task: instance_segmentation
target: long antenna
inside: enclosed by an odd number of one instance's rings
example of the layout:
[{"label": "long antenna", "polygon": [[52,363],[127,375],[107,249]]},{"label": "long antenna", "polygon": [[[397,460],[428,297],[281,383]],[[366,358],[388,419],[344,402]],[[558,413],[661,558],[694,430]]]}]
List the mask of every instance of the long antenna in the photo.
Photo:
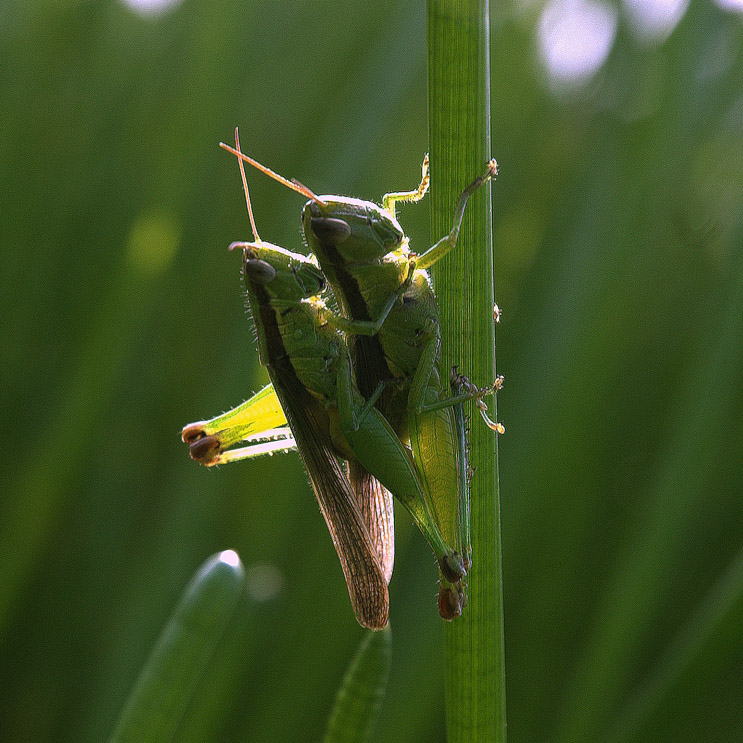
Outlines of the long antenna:
[{"label": "long antenna", "polygon": [[[243,164],[242,159],[238,159],[244,190],[251,227],[254,239],[260,245],[261,241],[256,227],[250,199],[248,186]],[[235,136],[236,152],[241,156],[238,129],[236,126],[235,131]]]},{"label": "long antenna", "polygon": [[278,182],[325,207],[325,203],[308,188],[295,179],[289,180],[280,175],[257,161],[242,153],[239,149],[235,149],[224,143],[220,142],[219,146],[237,157],[242,161],[246,162]]}]

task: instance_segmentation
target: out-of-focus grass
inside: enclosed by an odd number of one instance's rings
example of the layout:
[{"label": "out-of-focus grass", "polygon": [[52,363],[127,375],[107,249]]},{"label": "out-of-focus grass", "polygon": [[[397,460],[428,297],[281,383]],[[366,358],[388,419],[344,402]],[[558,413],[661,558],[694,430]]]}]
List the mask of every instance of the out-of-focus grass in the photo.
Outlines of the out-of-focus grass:
[{"label": "out-of-focus grass", "polygon": [[[244,561],[249,587],[181,725],[184,741],[320,739],[339,682],[360,638],[333,550],[298,461],[292,455],[207,471],[190,462],[178,436],[182,424],[228,409],[264,384],[241,298],[238,262],[225,246],[249,233],[235,162],[216,147],[239,124],[244,150],[316,190],[377,198],[386,191],[415,186],[426,134],[424,19],[422,5],[383,3],[367,6],[187,1],[161,16],[140,17],[117,2],[22,3],[11,0],[0,9],[0,164],[0,361],[3,464],[0,515],[0,739],[94,742],[106,739],[155,640],[189,577],[208,555],[232,547]],[[743,440],[741,251],[743,247],[743,30],[740,16],[696,0],[664,42],[639,41],[620,12],[616,39],[606,64],[582,90],[552,93],[535,53],[541,4],[492,5],[492,137],[501,172],[493,191],[497,301],[505,312],[498,333],[498,369],[507,376],[498,411],[508,430],[500,442],[509,739],[517,741],[726,741],[743,728],[739,558],[743,534]],[[443,630],[435,608],[435,565],[401,511],[392,598],[393,646],[389,689],[377,740],[431,741],[443,739]],[[265,239],[298,249],[300,198],[257,176],[250,177],[256,217]],[[424,205],[399,212],[414,245],[428,244]]]},{"label": "out-of-focus grass", "polygon": [[193,698],[203,673],[210,661],[239,602],[244,589],[244,571],[236,552],[227,550],[210,558],[198,571],[186,589],[178,606],[169,619],[155,647],[143,667],[110,739],[111,743],[162,743],[180,739],[178,728],[185,710]]}]

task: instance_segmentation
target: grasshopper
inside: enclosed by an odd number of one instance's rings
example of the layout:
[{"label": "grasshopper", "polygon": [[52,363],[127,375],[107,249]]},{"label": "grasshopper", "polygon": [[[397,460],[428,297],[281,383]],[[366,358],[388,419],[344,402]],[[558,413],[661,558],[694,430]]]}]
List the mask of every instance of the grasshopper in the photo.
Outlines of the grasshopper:
[{"label": "grasshopper", "polygon": [[[457,427],[452,407],[468,399],[475,399],[486,423],[497,431],[501,427],[488,419],[481,397],[500,388],[501,378],[491,387],[480,390],[469,384],[450,396],[445,394],[439,372],[440,336],[437,304],[426,269],[455,247],[468,197],[497,173],[495,160],[489,162],[486,172],[467,187],[458,198],[451,232],[418,257],[412,251],[395,215],[395,203],[420,200],[428,188],[427,158],[421,183],[415,191],[386,194],[381,204],[340,196],[325,195],[308,200],[302,212],[303,232],[345,314],[328,316],[328,322],[349,334],[355,376],[362,395],[367,398],[385,384],[377,405],[399,436],[410,444],[431,511],[447,536],[458,529],[443,526],[456,517],[466,474],[462,469]],[[305,188],[295,181],[289,181],[226,145],[221,146],[296,191]],[[406,286],[401,299],[391,304],[389,299],[400,286]],[[363,481],[372,474],[356,466],[356,479]],[[452,609],[440,612],[447,618],[460,612]],[[442,574],[442,586],[449,580]]]},{"label": "grasshopper", "polygon": [[[406,506],[436,553],[443,576],[456,584],[464,574],[461,558],[445,543],[429,511],[412,458],[382,415],[372,406],[382,387],[365,402],[356,387],[344,336],[324,319],[328,311],[319,295],[325,279],[313,260],[261,241],[255,227],[243,168],[240,164],[255,241],[251,243],[235,243],[230,247],[244,250],[243,270],[250,306],[257,325],[261,361],[268,367],[276,395],[284,410],[339,553],[357,617],[362,624],[376,628],[386,623],[386,617],[368,615],[369,593],[382,591],[379,583],[364,586],[367,575],[354,581],[356,562],[368,563],[368,539],[359,534],[357,518],[348,532],[365,547],[362,555],[353,553],[348,539],[342,543],[343,522],[350,514],[334,512],[333,505],[348,504],[349,484],[337,472],[330,478],[325,471],[336,453],[374,473],[375,491],[379,491],[377,480],[395,492]],[[270,428],[283,422],[267,387],[253,399],[215,420],[185,426],[182,439],[190,444],[192,456],[208,464],[251,456],[250,449],[222,451],[234,442],[262,433],[258,420]],[[367,525],[381,525],[391,546],[391,506],[372,501],[372,513],[367,513]],[[277,448],[288,448],[292,442],[285,429],[272,429],[269,434],[280,437]],[[404,281],[391,300],[395,301],[405,288]],[[303,426],[309,423],[315,424],[310,436]],[[388,581],[391,558],[383,573]]]}]

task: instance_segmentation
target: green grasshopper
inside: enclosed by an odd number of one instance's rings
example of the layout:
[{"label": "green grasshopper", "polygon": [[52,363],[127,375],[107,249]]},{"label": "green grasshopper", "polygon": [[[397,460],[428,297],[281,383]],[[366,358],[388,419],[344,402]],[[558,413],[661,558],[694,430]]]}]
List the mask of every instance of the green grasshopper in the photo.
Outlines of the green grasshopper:
[{"label": "green grasshopper", "polygon": [[[468,399],[476,399],[486,423],[497,431],[501,428],[487,417],[481,396],[500,387],[502,378],[486,391],[470,386],[452,396],[445,394],[439,372],[440,336],[437,304],[426,269],[455,247],[468,197],[498,172],[495,160],[489,161],[487,171],[463,191],[456,206],[452,231],[420,256],[413,254],[395,215],[395,202],[420,200],[427,190],[428,180],[426,159],[421,184],[416,191],[387,194],[381,204],[328,194],[310,199],[301,213],[305,237],[346,316],[328,316],[327,321],[349,334],[354,369],[361,394],[369,398],[384,383],[378,407],[401,438],[409,440],[429,506],[445,534],[456,533],[456,528],[443,528],[443,524],[457,515],[463,476],[457,430],[452,407]],[[295,181],[289,181],[226,145],[221,146],[296,191],[305,188]],[[400,301],[390,304],[389,299],[400,286],[408,285]],[[360,478],[372,476],[361,469]]]},{"label": "green grasshopper", "polygon": [[[446,544],[428,509],[412,458],[381,414],[372,407],[376,394],[366,404],[355,387],[349,355],[342,334],[323,320],[327,311],[319,295],[325,280],[313,260],[261,241],[254,226],[244,171],[243,181],[256,242],[232,244],[244,250],[243,266],[249,302],[258,330],[260,356],[269,371],[278,398],[284,410],[339,553],[358,620],[366,626],[381,627],[387,616],[369,616],[365,609],[369,593],[380,590],[380,584],[364,587],[364,580],[354,582],[354,567],[360,556],[352,553],[349,543],[339,544],[346,512],[338,519],[331,506],[338,502],[347,504],[349,485],[337,472],[330,478],[325,471],[334,452],[368,469],[403,501],[439,559],[440,568],[447,580],[457,583],[464,575],[461,560]],[[191,445],[191,455],[207,464],[250,456],[249,450],[221,451],[224,447],[260,432],[257,422],[267,409],[271,427],[282,422],[267,387],[247,403],[214,420],[185,426],[182,438]],[[350,530],[368,554],[368,546],[355,523]],[[386,516],[377,509],[366,522],[384,523]],[[280,448],[291,446],[289,437],[282,431]],[[313,422],[312,437],[303,427]],[[388,533],[392,526],[390,511]],[[402,294],[404,284],[396,291]]]}]

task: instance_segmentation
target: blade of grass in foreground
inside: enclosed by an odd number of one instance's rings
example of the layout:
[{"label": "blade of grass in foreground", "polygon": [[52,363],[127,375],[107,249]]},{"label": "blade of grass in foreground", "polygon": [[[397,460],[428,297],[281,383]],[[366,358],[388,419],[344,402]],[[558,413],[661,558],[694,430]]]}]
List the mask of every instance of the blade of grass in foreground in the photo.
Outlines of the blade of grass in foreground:
[{"label": "blade of grass in foreground", "polygon": [[[492,432],[472,420],[470,461],[476,472],[471,484],[473,565],[469,577],[469,603],[462,617],[446,626],[446,697],[448,743],[504,743],[506,738],[505,683],[497,455],[497,443]],[[434,240],[449,231],[458,193],[481,172],[492,155],[490,144],[489,9],[487,0],[429,0],[427,7],[429,137],[431,165],[431,236]],[[495,349],[493,319],[492,222],[489,185],[471,196],[456,250],[434,267],[434,283],[442,310],[443,370],[455,363],[477,384],[486,384],[495,380]]]},{"label": "blade of grass in foreground", "polygon": [[389,671],[391,656],[391,632],[388,624],[383,630],[375,632],[367,631],[349,666],[337,695],[335,705],[330,717],[324,743],[364,743],[370,739],[384,698]]},{"label": "blade of grass in foreground", "polygon": [[207,665],[237,605],[244,583],[244,570],[236,552],[225,551],[208,559],[193,578],[150,655],[124,708],[109,743],[166,743],[173,740],[184,712]]}]

